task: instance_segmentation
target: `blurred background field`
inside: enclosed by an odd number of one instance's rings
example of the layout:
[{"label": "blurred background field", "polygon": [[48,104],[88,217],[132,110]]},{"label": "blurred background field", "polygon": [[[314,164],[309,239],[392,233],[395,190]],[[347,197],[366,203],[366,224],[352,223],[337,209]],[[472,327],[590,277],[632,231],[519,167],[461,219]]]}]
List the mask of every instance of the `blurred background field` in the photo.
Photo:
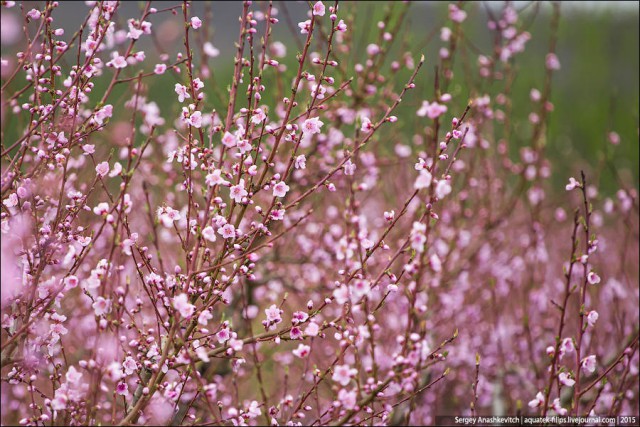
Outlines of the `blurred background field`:
[{"label": "blurred background field", "polygon": [[[582,167],[591,171],[591,183],[598,183],[602,194],[611,195],[619,188],[614,174],[619,174],[627,185],[638,187],[639,159],[638,131],[639,109],[639,15],[638,2],[562,2],[557,49],[562,68],[553,76],[551,100],[555,107],[550,119],[546,137],[548,156],[552,163],[552,185],[560,191],[569,176],[577,175]],[[413,2],[401,26],[402,36],[394,45],[400,55],[405,51],[411,52],[416,59],[424,52],[427,61],[418,81],[419,89],[398,111],[400,119],[394,138],[410,138],[422,119],[414,115],[422,100],[433,98],[434,69],[439,49],[444,45],[439,36],[440,27],[447,24],[447,2]],[[529,93],[532,88],[542,89],[544,78],[544,59],[549,47],[551,6],[548,2],[514,2],[522,23],[532,35],[525,52],[517,56],[514,63],[516,74],[512,91],[512,114],[518,125],[508,142],[512,156],[516,157],[520,147],[529,145],[530,130],[526,119],[532,108]],[[212,24],[206,36],[221,53],[210,61],[212,76],[205,81],[207,89],[217,85],[219,90],[209,98],[213,108],[224,109],[224,91],[229,85],[241,2],[195,2],[193,14],[204,16],[207,11],[212,14]],[[465,82],[464,69],[467,60],[475,70],[478,53],[490,55],[492,47],[490,31],[486,27],[486,14],[502,8],[503,2],[464,2],[468,17],[463,26],[466,38],[459,48],[468,58],[455,64],[455,75],[450,91],[454,96],[454,104],[462,108],[470,94]],[[341,2],[342,13],[354,20],[353,28],[370,28],[370,34],[355,34],[356,48],[346,67],[351,73],[355,64],[364,60],[365,40],[371,40],[377,31],[376,24],[388,12],[399,15],[405,2]],[[279,11],[280,24],[275,26],[273,39],[283,42],[287,49],[287,56],[283,61],[293,77],[295,57],[302,39],[296,24],[306,18],[307,5],[303,2],[277,2],[273,4]],[[183,50],[181,20],[164,15],[152,17],[156,38],[156,48],[147,40],[140,40],[147,53],[149,72],[158,59],[154,58],[158,45],[175,59],[175,53]],[[180,76],[170,72],[149,81],[149,98],[157,102],[166,117],[176,116],[179,107],[172,87]],[[2,58],[7,59],[20,48],[25,37],[14,37],[16,24],[20,32],[20,8],[2,9]],[[57,14],[58,23],[70,37],[89,9],[82,3],[62,1]],[[12,117],[5,115],[3,144],[7,145],[15,140],[23,124],[10,122]],[[143,4],[139,2],[123,2],[121,17],[136,16]],[[618,132],[621,142],[613,147],[606,138],[610,131]],[[111,98],[128,97],[128,88],[118,87]],[[406,79],[408,71],[403,69],[391,78],[397,78],[399,87]],[[152,2],[157,9],[178,4],[174,2]],[[24,9],[28,11],[34,2],[24,2]],[[487,93],[494,99],[497,94],[488,89]],[[390,141],[389,150],[399,141]],[[97,97],[100,91],[95,89],[92,96]],[[453,106],[448,113],[456,113]]]}]

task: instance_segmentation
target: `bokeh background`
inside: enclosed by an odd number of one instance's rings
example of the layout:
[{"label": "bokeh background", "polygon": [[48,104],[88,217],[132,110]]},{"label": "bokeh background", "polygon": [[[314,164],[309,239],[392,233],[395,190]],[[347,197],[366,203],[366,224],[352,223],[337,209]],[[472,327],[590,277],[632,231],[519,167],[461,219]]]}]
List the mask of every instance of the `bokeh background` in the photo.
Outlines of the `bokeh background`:
[{"label": "bokeh background", "polygon": [[[562,2],[557,49],[562,69],[554,74],[551,100],[556,108],[550,117],[547,135],[547,152],[552,164],[552,184],[561,190],[564,181],[583,167],[591,172],[591,182],[598,185],[602,195],[611,195],[617,190],[616,173],[629,185],[638,186],[639,158],[638,130],[639,108],[639,2]],[[548,50],[550,32],[551,6],[549,2],[515,2],[516,8],[532,36],[525,51],[514,61],[517,72],[512,91],[514,117],[526,117],[531,110],[529,95],[531,88],[542,88],[544,76],[544,58]],[[409,114],[432,94],[433,69],[440,47],[439,30],[447,21],[447,2],[414,2],[402,25],[403,41],[395,44],[397,50],[427,55],[427,63],[419,81],[425,83],[412,101],[403,104],[399,114]],[[241,2],[195,2],[193,14],[210,14],[213,23],[206,36],[221,53],[210,60],[212,75],[206,87],[212,87],[211,82],[222,90],[229,84]],[[486,26],[487,14],[503,6],[503,2],[466,2],[467,19],[464,24],[466,39],[461,48],[471,61],[476,61],[478,52],[491,53],[491,35]],[[274,39],[283,42],[289,53],[283,63],[292,63],[302,39],[295,24],[305,19],[307,5],[303,2],[277,2],[273,4],[279,11],[281,24],[274,26]],[[183,49],[180,19],[167,19],[167,14],[151,17],[155,31],[155,41],[143,38],[141,45],[148,55],[150,68],[158,48],[173,56]],[[376,30],[375,25],[390,9],[403,7],[402,2],[341,2],[341,8],[354,16],[356,29],[370,28],[370,34],[363,33],[356,35],[356,41],[362,40],[363,45],[354,51],[364,54],[365,40],[371,40]],[[19,7],[2,10],[2,59],[10,58],[24,42]],[[163,112],[177,109],[172,88],[177,78],[173,73],[168,73],[150,82],[150,97],[157,102]],[[57,14],[58,23],[70,37],[86,14],[87,8],[76,2],[62,2]],[[511,153],[516,157],[520,146],[526,145],[529,134],[525,120],[519,120],[525,124],[515,131],[509,143]],[[123,2],[120,17],[137,16],[143,2]],[[462,78],[455,78],[450,91],[458,99],[470,96]],[[18,127],[7,125],[3,139],[13,141],[17,135]],[[608,143],[607,134],[612,131],[619,133],[621,144],[615,147]],[[163,1],[152,3],[158,9],[177,4]],[[458,61],[455,70],[461,76],[464,61]],[[115,96],[127,96],[123,87],[116,89]],[[23,2],[25,12],[35,3]],[[402,81],[407,77],[400,73],[396,77]],[[354,64],[363,58],[351,57]]]}]

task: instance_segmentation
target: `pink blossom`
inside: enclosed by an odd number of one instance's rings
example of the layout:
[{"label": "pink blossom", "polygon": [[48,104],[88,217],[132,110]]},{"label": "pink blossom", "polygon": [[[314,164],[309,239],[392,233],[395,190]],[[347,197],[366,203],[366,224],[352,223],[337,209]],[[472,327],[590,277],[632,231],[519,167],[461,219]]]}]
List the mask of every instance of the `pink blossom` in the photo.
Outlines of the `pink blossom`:
[{"label": "pink blossom", "polygon": [[254,112],[252,117],[251,118],[252,123],[256,124],[260,124],[261,123],[265,120],[267,116],[261,108],[257,108]]},{"label": "pink blossom", "polygon": [[588,324],[590,327],[594,327],[599,317],[599,313],[597,311],[593,310],[587,313],[587,320]]},{"label": "pink blossom", "polygon": [[216,236],[213,227],[209,226],[206,226],[202,231],[202,235],[204,239],[209,241],[211,242],[215,242],[216,240]]},{"label": "pink blossom", "polygon": [[306,312],[302,311],[297,311],[293,313],[292,318],[292,322],[293,324],[304,323],[309,317],[309,316]]},{"label": "pink blossom", "polygon": [[282,316],[283,311],[274,304],[272,304],[269,308],[265,309],[266,320],[262,322],[266,329],[273,329],[278,322],[279,324],[282,320],[281,314]]},{"label": "pink blossom", "polygon": [[164,74],[167,68],[168,67],[164,64],[156,64],[154,68],[154,73],[158,75]]},{"label": "pink blossom", "polygon": [[190,98],[190,96],[188,92],[187,87],[179,83],[175,83],[175,91],[178,95],[178,101],[180,102],[184,102],[184,100]]},{"label": "pink blossom", "polygon": [[8,197],[3,200],[3,204],[8,208],[11,208],[17,206],[19,201],[18,197],[16,193],[11,193]]},{"label": "pink blossom", "polygon": [[42,15],[40,11],[34,8],[35,9],[31,9],[27,14],[31,19],[38,20]]},{"label": "pink blossom", "polygon": [[541,92],[537,89],[533,88],[530,92],[530,99],[534,102],[536,102],[540,101],[541,97]]},{"label": "pink blossom", "polygon": [[546,65],[547,69],[552,70],[559,70],[560,68],[560,62],[556,54],[552,53],[548,53],[546,57]]},{"label": "pink blossom", "polygon": [[428,188],[431,184],[432,180],[432,176],[430,172],[426,169],[422,169],[419,174],[414,184],[414,188],[420,190],[418,189]]},{"label": "pink blossom", "polygon": [[129,356],[127,356],[122,364],[123,370],[124,370],[124,374],[128,376],[134,374],[138,369],[138,364],[133,357]]},{"label": "pink blossom", "polygon": [[575,347],[572,339],[570,338],[566,338],[561,342],[560,349],[560,354],[559,356],[561,360],[565,354],[569,354],[574,352],[575,351]]},{"label": "pink blossom", "polygon": [[298,340],[303,338],[303,333],[300,329],[299,327],[295,326],[291,328],[290,333],[290,338],[293,340]]},{"label": "pink blossom", "polygon": [[467,15],[467,13],[454,4],[449,4],[448,9],[449,13],[449,17],[452,21],[457,23],[461,23],[466,19]]},{"label": "pink blossom", "polygon": [[188,123],[192,126],[196,128],[200,128],[202,125],[202,114],[200,111],[196,111],[188,118]]},{"label": "pink blossom", "polygon": [[223,186],[229,185],[229,181],[227,181],[221,176],[222,172],[221,170],[217,169],[215,169],[205,177],[205,182],[206,182],[208,186],[223,185],[225,185]]},{"label": "pink blossom", "polygon": [[342,405],[345,409],[350,410],[355,409],[357,402],[357,391],[356,389],[349,391],[345,389],[341,389],[338,394],[338,400]]},{"label": "pink blossom", "polygon": [[122,366],[119,362],[115,361],[113,361],[107,366],[106,373],[107,378],[111,381],[117,382],[118,381],[124,376],[122,368]]},{"label": "pink blossom", "polygon": [[311,20],[306,20],[306,21],[298,23],[298,27],[300,28],[300,33],[303,34],[307,34],[310,32],[311,28]]},{"label": "pink blossom", "polygon": [[590,271],[587,275],[587,280],[589,284],[594,285],[599,284],[601,280],[601,279],[598,274],[597,275],[594,271]]},{"label": "pink blossom", "polygon": [[121,69],[127,67],[128,64],[126,58],[127,57],[121,56],[116,52],[113,56],[112,60],[107,63],[107,65],[110,65],[117,69]]},{"label": "pink blossom", "polygon": [[96,316],[101,316],[109,312],[111,307],[111,303],[110,299],[106,299],[101,296],[100,295],[92,305],[94,312]]},{"label": "pink blossom", "polygon": [[244,345],[243,341],[239,339],[233,337],[229,339],[228,344],[231,349],[236,352],[237,352],[241,351]]},{"label": "pink blossom", "polygon": [[253,419],[259,417],[262,413],[261,409],[259,408],[260,404],[255,400],[253,400],[246,409],[246,415],[251,419]]},{"label": "pink blossom", "polygon": [[109,177],[114,177],[120,175],[122,171],[122,166],[119,162],[115,162],[112,169],[109,173]]},{"label": "pink blossom", "polygon": [[100,126],[104,123],[105,119],[112,117],[113,107],[111,104],[107,104],[95,113],[93,120],[96,124]]},{"label": "pink blossom", "polygon": [[202,25],[202,21],[196,16],[195,16],[190,19],[191,25],[194,29],[199,29]]},{"label": "pink blossom", "polygon": [[429,264],[433,270],[434,272],[438,273],[442,271],[442,262],[440,258],[437,254],[436,255],[435,253],[430,256],[429,260]]},{"label": "pink blossom", "polygon": [[349,176],[354,175],[356,169],[356,165],[353,163],[352,163],[351,159],[348,159],[344,164],[343,166],[344,174]]},{"label": "pink blossom", "polygon": [[613,145],[619,145],[620,141],[620,137],[619,134],[613,131],[612,131],[608,133],[608,138],[609,142]]},{"label": "pink blossom", "polygon": [[269,308],[265,310],[266,317],[268,322],[272,323],[273,322],[278,323],[282,321],[281,314],[282,314],[282,310],[278,308],[275,304],[272,304]]},{"label": "pink blossom", "polygon": [[77,384],[75,385],[79,384],[82,378],[83,374],[80,372],[76,370],[74,366],[70,366],[69,369],[65,375],[65,378],[68,383]]},{"label": "pink blossom", "polygon": [[285,197],[290,188],[284,181],[280,181],[273,186],[273,196],[276,197]]},{"label": "pink blossom", "polygon": [[248,193],[244,187],[245,185],[244,179],[240,179],[239,183],[230,187],[230,195],[233,200],[237,203],[241,203],[243,198],[247,196],[249,194]]},{"label": "pink blossom", "polygon": [[446,196],[451,193],[452,189],[452,188],[448,181],[444,179],[438,181],[435,188],[435,192],[436,196],[438,199],[442,199]]},{"label": "pink blossom", "polygon": [[575,380],[571,378],[569,374],[566,372],[561,372],[558,377],[560,382],[564,385],[568,387],[571,387],[575,384]]},{"label": "pink blossom", "polygon": [[582,367],[584,373],[587,374],[592,374],[596,371],[597,365],[596,361],[596,357],[595,355],[591,355],[584,358],[581,362],[581,369]]},{"label": "pink blossom", "polygon": [[201,361],[205,362],[209,362],[210,360],[206,347],[200,345],[199,340],[194,340],[194,344],[196,354]]},{"label": "pink blossom", "polygon": [[421,117],[427,116],[431,119],[436,119],[447,111],[447,106],[439,104],[436,102],[430,103],[427,101],[423,101],[421,108],[417,112],[416,114]]},{"label": "pink blossom", "polygon": [[107,175],[110,169],[109,164],[109,163],[105,161],[98,164],[95,169],[98,176],[103,177]]},{"label": "pink blossom", "polygon": [[195,311],[195,306],[189,303],[187,294],[182,293],[173,298],[173,307],[179,312],[181,316],[188,319],[192,316]]},{"label": "pink blossom", "polygon": [[207,41],[208,42],[205,42],[203,46],[203,50],[205,54],[206,55],[213,58],[219,56],[220,52],[211,42]]},{"label": "pink blossom", "polygon": [[160,220],[165,227],[173,227],[173,223],[181,219],[180,213],[176,210],[170,207],[162,207],[157,209],[157,215]]},{"label": "pink blossom", "polygon": [[352,368],[348,365],[336,365],[333,372],[332,379],[333,381],[337,382],[343,386],[346,386],[357,373],[357,369]]},{"label": "pink blossom", "polygon": [[102,216],[106,215],[109,211],[110,209],[109,204],[105,202],[100,202],[97,206],[93,208],[93,212],[97,215]]},{"label": "pink blossom", "polygon": [[209,320],[210,320],[214,317],[213,316],[209,310],[203,310],[198,317],[198,324],[206,326]]},{"label": "pink blossom", "polygon": [[51,406],[53,410],[57,411],[61,411],[66,409],[68,402],[68,397],[62,388],[58,388],[55,393],[55,395],[51,402]]},{"label": "pink blossom", "polygon": [[201,80],[200,78],[195,78],[192,83],[192,86],[196,92],[204,88],[204,84]]},{"label": "pink blossom", "polygon": [[310,346],[302,344],[298,344],[300,345],[294,350],[292,352],[294,355],[300,358],[306,358],[310,353]]},{"label": "pink blossom", "polygon": [[542,406],[545,402],[545,398],[543,393],[542,392],[538,392],[535,398],[528,403],[528,406],[532,408],[536,408]]},{"label": "pink blossom", "polygon": [[[426,228],[424,225],[418,222],[413,222],[413,230],[410,237],[411,247],[416,252],[420,253],[424,252],[424,245],[427,241],[427,236],[424,235],[424,228]],[[421,226],[416,228],[416,225]]]},{"label": "pink blossom", "polygon": [[129,31],[126,35],[126,37],[130,39],[137,40],[143,33],[142,29],[138,28],[137,25],[136,21],[132,19],[131,18],[128,22]]},{"label": "pink blossom", "polygon": [[373,130],[374,127],[371,121],[368,117],[363,117],[362,120],[361,131],[366,132]]},{"label": "pink blossom", "polygon": [[275,221],[280,221],[284,219],[285,213],[285,209],[275,209],[271,211],[270,218]]},{"label": "pink blossom", "polygon": [[303,123],[302,130],[303,134],[307,134],[311,135],[316,134],[321,132],[320,128],[325,124],[321,121],[320,121],[318,117],[313,117],[315,118],[308,119]]},{"label": "pink blossom", "polygon": [[125,396],[125,397],[129,395],[128,386],[128,384],[127,383],[123,381],[124,382],[119,382],[116,387],[116,392],[118,395]]},{"label": "pink blossom", "polygon": [[440,31],[440,39],[445,42],[447,42],[449,41],[452,34],[452,32],[450,28],[446,27],[442,27]]},{"label": "pink blossom", "polygon": [[223,146],[224,145],[229,148],[235,147],[237,144],[237,139],[234,135],[227,131],[223,136],[222,139]]},{"label": "pink blossom", "polygon": [[294,167],[297,169],[305,169],[306,167],[306,159],[305,155],[298,155],[295,160]]},{"label": "pink blossom", "polygon": [[243,154],[251,150],[253,148],[252,147],[248,139],[239,139],[236,146],[237,146],[238,150],[241,154]]},{"label": "pink blossom", "polygon": [[225,329],[221,329],[216,335],[216,337],[219,343],[223,343],[227,341],[231,338],[231,335],[228,329],[224,328]]},{"label": "pink blossom", "polygon": [[314,16],[324,16],[325,14],[325,7],[322,1],[317,1],[313,6],[313,10],[312,12]]},{"label": "pink blossom", "polygon": [[73,275],[70,275],[64,279],[65,288],[71,289],[77,287],[79,281],[77,277]]},{"label": "pink blossom", "polygon": [[374,43],[370,44],[369,44],[366,49],[367,53],[369,56],[373,56],[377,55],[381,51],[380,47],[376,44],[372,44]]},{"label": "pink blossom", "polygon": [[567,409],[566,409],[561,406],[560,400],[561,399],[557,398],[553,401],[551,406],[553,410],[561,416],[565,416],[568,412]]},{"label": "pink blossom", "polygon": [[569,179],[569,184],[567,184],[565,188],[566,188],[567,191],[570,191],[576,188],[580,188],[581,186],[581,185],[575,178],[571,177]]},{"label": "pink blossom", "polygon": [[317,336],[319,332],[319,326],[313,321],[309,323],[304,332],[304,335],[314,337],[312,336]]},{"label": "pink blossom", "polygon": [[235,227],[230,224],[226,224],[219,229],[218,228],[218,233],[225,239],[230,239],[235,238],[236,233],[235,232]]}]

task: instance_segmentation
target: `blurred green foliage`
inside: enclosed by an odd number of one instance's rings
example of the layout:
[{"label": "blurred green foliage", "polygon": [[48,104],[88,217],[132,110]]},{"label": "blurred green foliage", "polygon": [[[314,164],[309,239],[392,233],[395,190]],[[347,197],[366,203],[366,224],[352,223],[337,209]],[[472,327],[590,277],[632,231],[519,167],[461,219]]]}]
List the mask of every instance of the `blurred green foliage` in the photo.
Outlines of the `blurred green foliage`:
[{"label": "blurred green foliage", "polygon": [[[619,188],[613,171],[620,173],[627,185],[638,187],[639,161],[638,127],[639,109],[639,41],[638,6],[592,8],[563,4],[558,37],[557,51],[562,67],[553,77],[551,100],[555,107],[550,116],[546,137],[548,156],[552,163],[552,183],[560,192],[569,176],[577,176],[581,168],[591,171],[591,182],[598,183],[603,194],[612,194]],[[450,25],[447,15],[447,3],[426,2],[411,5],[401,28],[402,35],[394,42],[390,56],[382,70],[384,75],[397,81],[396,87],[400,89],[410,75],[406,68],[395,74],[389,71],[389,62],[395,59],[400,60],[404,51],[412,52],[415,60],[424,52],[427,60],[418,80],[418,89],[401,105],[396,114],[400,118],[389,141],[389,151],[401,139],[408,141],[420,127],[415,112],[423,99],[433,100],[434,67],[437,63],[438,51],[443,45],[439,38],[439,30],[444,25]],[[511,155],[516,158],[520,147],[529,145],[530,128],[526,119],[533,108],[529,96],[531,88],[542,89],[545,71],[544,60],[549,45],[551,8],[547,2],[517,2],[515,6],[520,13],[520,22],[532,35],[525,52],[516,56],[514,64],[516,75],[512,90],[512,120],[519,123],[509,142]],[[461,113],[471,92],[464,75],[464,67],[471,65],[477,82],[476,61],[479,52],[491,56],[492,36],[486,25],[488,2],[468,2],[464,7],[469,16],[463,24],[465,39],[458,49],[468,56],[466,60],[455,59],[455,78],[449,90],[455,97],[447,116]],[[391,23],[400,15],[405,2],[340,2],[341,16],[352,23],[348,31],[355,31],[353,51],[348,55],[347,70],[354,75],[353,65],[364,62],[366,45],[376,39],[379,31],[376,24],[391,9]],[[224,115],[227,103],[223,98],[231,82],[233,47],[219,44],[221,29],[232,31],[235,38],[237,22],[216,22],[217,11],[222,7],[240,9],[241,3],[213,3],[214,29],[214,42],[223,54],[210,61],[212,75],[206,82],[209,103]],[[302,39],[295,24],[305,18],[305,5],[301,3],[273,2],[280,10],[280,23],[275,27],[272,39],[284,42],[288,49],[287,56],[282,62],[289,67],[282,82],[289,84],[296,70],[295,54]],[[185,76],[168,72],[164,75],[145,80],[149,83],[148,98],[157,102],[163,115],[168,121],[177,116],[180,109],[172,86]],[[12,122],[5,130],[3,145],[13,143],[24,123],[5,117]],[[132,89],[118,86],[108,102],[118,106],[130,98]],[[616,148],[607,142],[608,131],[617,131],[622,143]],[[98,79],[91,98],[97,98],[102,85],[108,85],[107,78]],[[181,36],[172,47],[164,46],[170,53],[184,50]],[[274,74],[265,72],[265,84],[269,85]],[[489,87],[486,92],[494,99],[497,93]],[[144,69],[151,68],[157,59],[153,57]],[[502,7],[500,2],[489,2],[492,8]],[[218,84],[217,94],[209,89]],[[285,8],[290,22],[283,17]],[[154,49],[148,46],[148,58]],[[127,70],[124,75],[128,76],[134,70]],[[128,111],[115,111],[117,116]]]}]

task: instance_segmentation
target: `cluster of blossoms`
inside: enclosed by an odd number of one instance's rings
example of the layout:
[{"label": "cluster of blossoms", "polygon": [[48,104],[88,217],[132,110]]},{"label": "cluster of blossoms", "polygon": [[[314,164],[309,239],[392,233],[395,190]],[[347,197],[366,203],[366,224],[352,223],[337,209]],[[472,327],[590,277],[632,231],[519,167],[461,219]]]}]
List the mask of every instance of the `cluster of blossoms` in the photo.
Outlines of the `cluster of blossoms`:
[{"label": "cluster of blossoms", "polygon": [[[123,16],[121,1],[87,1],[82,30],[72,37],[56,26],[61,6],[53,0],[25,12],[25,25],[33,35],[16,54],[2,54],[2,348],[2,423],[28,425],[194,424],[267,425],[426,424],[445,412],[490,413],[496,406],[514,414],[527,401],[529,414],[630,414],[638,411],[638,193],[621,179],[615,199],[601,194],[584,176],[570,179],[558,200],[545,194],[554,190],[543,140],[548,116],[553,111],[549,84],[561,63],[553,50],[539,60],[546,86],[531,90],[530,132],[516,159],[508,155],[517,117],[509,117],[509,81],[531,35],[509,2],[487,23],[496,45],[478,56],[474,78],[459,77],[454,58],[465,41],[466,5],[449,4],[440,36],[439,55],[428,61],[412,52],[396,53],[411,4],[395,2],[373,31],[376,39],[358,52],[362,31],[346,3],[311,3],[304,21],[291,25],[300,52],[273,38],[281,13],[273,3],[243,1],[230,81],[212,75],[208,62],[221,54],[208,38],[211,14],[196,16],[189,1],[158,9],[145,2],[138,17]],[[158,16],[180,28],[183,44],[177,54],[137,49],[158,36]],[[479,75],[483,82],[464,99],[453,84],[470,84]],[[3,20],[16,9],[14,2],[2,1]],[[613,146],[624,142],[613,130],[607,135]],[[572,223],[565,210],[580,206]],[[418,91],[435,83],[434,96]],[[168,93],[172,101],[164,104],[157,92]],[[423,70],[430,61],[438,76]]]}]

